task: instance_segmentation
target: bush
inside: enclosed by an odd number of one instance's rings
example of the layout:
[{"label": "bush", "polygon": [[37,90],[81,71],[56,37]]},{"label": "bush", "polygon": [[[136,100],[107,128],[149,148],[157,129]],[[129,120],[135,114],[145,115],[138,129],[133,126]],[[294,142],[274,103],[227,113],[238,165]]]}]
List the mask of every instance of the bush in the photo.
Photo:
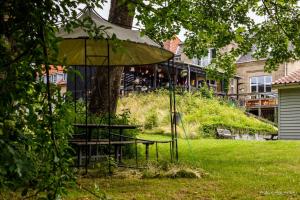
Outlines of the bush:
[{"label": "bush", "polygon": [[214,91],[212,89],[208,88],[207,84],[204,84],[199,90],[200,93],[203,98],[205,98],[212,99],[214,96]]},{"label": "bush", "polygon": [[144,128],[147,129],[151,130],[156,127],[158,126],[158,120],[157,113],[153,112],[151,112],[146,116],[145,125],[144,123]]}]

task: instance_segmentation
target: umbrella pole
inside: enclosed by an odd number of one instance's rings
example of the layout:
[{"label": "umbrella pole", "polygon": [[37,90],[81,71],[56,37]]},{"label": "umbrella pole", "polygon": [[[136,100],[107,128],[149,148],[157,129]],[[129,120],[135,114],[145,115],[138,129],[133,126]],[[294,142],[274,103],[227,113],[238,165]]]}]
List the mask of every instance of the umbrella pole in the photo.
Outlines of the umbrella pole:
[{"label": "umbrella pole", "polygon": [[172,84],[170,72],[170,60],[168,60],[168,69],[169,85],[169,100],[170,112],[171,128],[171,133],[172,143],[170,147],[171,149],[170,148],[171,154],[170,153],[171,157],[171,161],[173,162],[174,150],[174,128],[173,119],[174,121],[173,116],[173,101],[172,94],[173,96],[172,89]]},{"label": "umbrella pole", "polygon": [[111,88],[110,81],[110,60],[109,43],[108,39],[106,39],[107,45],[107,68],[108,84],[108,124],[109,140],[109,163],[109,174],[112,174],[111,163],[111,103],[111,93],[110,86]]},{"label": "umbrella pole", "polygon": [[174,60],[174,56],[172,59],[172,70],[173,83],[172,87],[173,91],[173,102],[174,118],[175,118],[174,121],[174,126],[175,142],[175,149],[176,157],[176,161],[178,161],[178,139],[177,126],[177,122],[176,117],[177,119],[176,101],[176,91],[175,93],[176,87],[176,80],[177,80],[175,69]]},{"label": "umbrella pole", "polygon": [[77,114],[77,106],[76,102],[77,98],[77,75],[76,70],[77,72],[77,66],[75,66],[74,81],[75,79],[74,88],[74,105],[75,119],[75,123],[77,123],[76,112]]},{"label": "umbrella pole", "polygon": [[88,139],[89,135],[88,137],[87,119],[88,115],[87,117],[87,108],[88,110],[87,105],[87,57],[86,42],[86,38],[84,41],[85,50],[84,48],[85,56],[85,66],[84,64],[85,70],[85,79],[84,77],[85,81],[85,125],[86,135],[85,133],[86,137],[85,139],[86,145],[86,155],[85,170],[86,175],[88,171],[87,167],[88,169]]}]

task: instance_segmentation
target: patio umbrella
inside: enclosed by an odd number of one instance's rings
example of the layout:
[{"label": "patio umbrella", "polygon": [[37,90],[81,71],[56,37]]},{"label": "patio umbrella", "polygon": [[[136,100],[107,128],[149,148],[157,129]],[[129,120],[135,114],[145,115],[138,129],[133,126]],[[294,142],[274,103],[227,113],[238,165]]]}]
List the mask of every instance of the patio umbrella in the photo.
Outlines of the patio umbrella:
[{"label": "patio umbrella", "polygon": [[[109,66],[123,66],[146,65],[164,62],[172,58],[173,57],[173,53],[163,48],[148,37],[146,36],[141,36],[140,31],[123,28],[107,21],[102,18],[93,11],[87,9],[81,14],[80,19],[89,16],[96,25],[98,27],[108,27],[103,35],[103,39],[96,40],[90,38],[87,32],[81,27],[76,28],[72,32],[68,33],[62,30],[58,32],[57,36],[63,38],[63,40],[59,45],[59,60],[63,61],[64,59],[68,65],[89,65],[100,66],[107,65],[107,61],[106,59],[109,52]],[[118,40],[118,42],[109,39],[113,37],[114,34]]]},{"label": "patio umbrella", "polygon": [[[71,33],[65,32],[62,28],[56,35],[64,39],[59,44],[59,49],[58,60],[62,62],[63,61],[68,65],[85,66],[85,73],[86,71],[86,66],[107,67],[108,87],[108,98],[110,98],[110,66],[146,66],[152,64],[161,63],[170,60],[174,56],[172,52],[164,49],[148,37],[146,36],[141,36],[140,32],[136,30],[127,29],[108,22],[102,18],[93,10],[86,8],[79,18],[83,19],[88,16],[90,17],[97,27],[109,27],[105,31],[102,39],[94,39],[90,38],[88,33],[81,27],[75,28]],[[109,132],[109,143],[111,140],[111,113],[109,112],[108,128]],[[86,109],[87,107],[87,78],[85,78],[86,102]],[[118,39],[116,43],[113,39],[114,36]],[[87,124],[87,108],[86,110],[86,126]],[[86,173],[87,171],[87,159],[86,161]],[[86,147],[87,145],[87,138],[86,140]],[[110,112],[110,107],[108,109]]]}]

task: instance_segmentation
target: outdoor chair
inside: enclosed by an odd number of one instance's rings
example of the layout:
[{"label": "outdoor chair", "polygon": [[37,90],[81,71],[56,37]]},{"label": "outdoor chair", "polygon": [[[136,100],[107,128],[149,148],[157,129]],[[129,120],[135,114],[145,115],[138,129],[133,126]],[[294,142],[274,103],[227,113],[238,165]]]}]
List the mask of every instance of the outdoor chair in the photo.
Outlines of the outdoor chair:
[{"label": "outdoor chair", "polygon": [[231,134],[233,133],[230,132],[230,130],[226,129],[223,129],[217,128],[217,133],[216,135],[218,139],[235,139],[235,136]]},{"label": "outdoor chair", "polygon": [[268,140],[278,140],[278,134],[277,133],[275,134],[271,134],[271,136],[270,137],[266,137],[263,139]]}]

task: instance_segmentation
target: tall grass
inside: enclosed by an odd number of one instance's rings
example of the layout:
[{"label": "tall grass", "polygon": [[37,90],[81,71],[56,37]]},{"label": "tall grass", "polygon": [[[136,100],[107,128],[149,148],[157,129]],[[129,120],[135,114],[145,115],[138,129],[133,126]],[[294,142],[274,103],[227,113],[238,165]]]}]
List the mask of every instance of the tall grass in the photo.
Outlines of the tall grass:
[{"label": "tall grass", "polygon": [[[277,131],[275,127],[269,124],[260,121],[252,117],[245,115],[244,110],[235,106],[235,105],[226,101],[215,98],[203,98],[200,93],[185,93],[181,95],[176,95],[176,102],[177,110],[180,114],[181,118],[178,128],[178,132],[181,137],[197,138],[201,137],[212,136],[215,134],[215,129],[219,127],[230,129],[233,133],[248,134],[252,134],[256,133],[265,134],[273,133]],[[138,124],[142,125],[145,133],[151,133],[170,134],[170,118],[169,99],[168,92],[163,90],[150,93],[131,94],[128,96],[120,99],[118,107],[119,114],[125,110],[129,110],[132,119]]]}]

